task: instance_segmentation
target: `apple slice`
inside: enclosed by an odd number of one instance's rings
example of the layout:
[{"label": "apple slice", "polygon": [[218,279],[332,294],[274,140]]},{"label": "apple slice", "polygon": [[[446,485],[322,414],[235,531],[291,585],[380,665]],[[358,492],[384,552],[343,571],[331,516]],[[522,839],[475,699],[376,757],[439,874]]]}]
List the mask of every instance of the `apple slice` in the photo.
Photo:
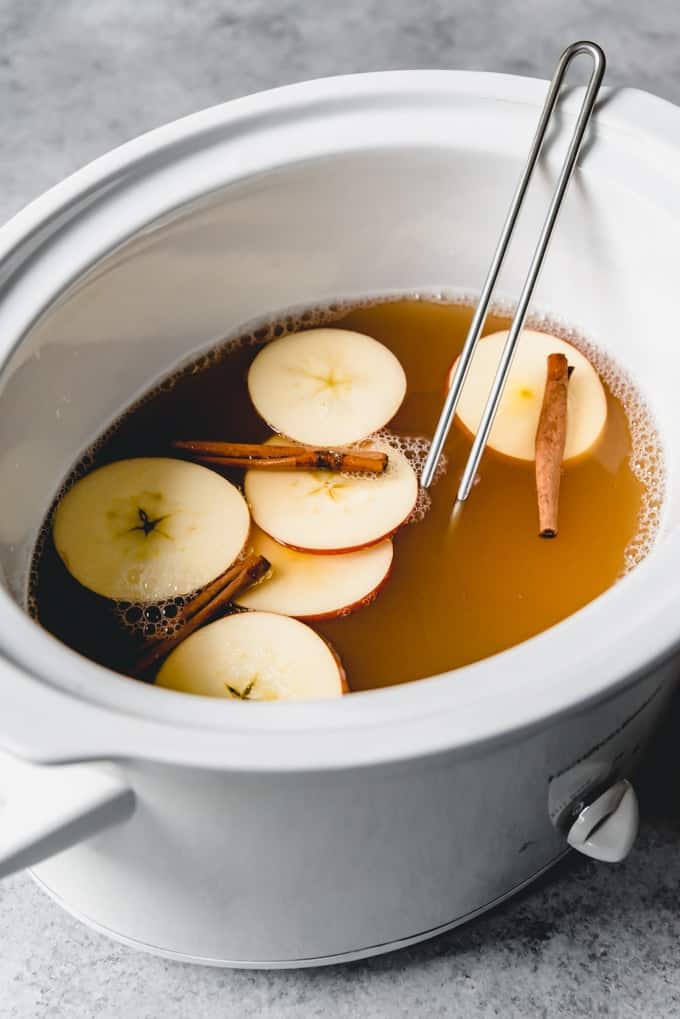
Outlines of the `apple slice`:
[{"label": "apple slice", "polygon": [[272,429],[302,443],[324,446],[345,445],[360,441],[383,427],[397,412],[406,393],[406,377],[400,362],[388,348],[370,336],[342,329],[322,328],[289,335],[273,341],[263,347],[252,363],[248,375],[248,387],[254,407]]},{"label": "apple slice", "polygon": [[53,524],[54,544],[67,569],[83,586],[107,598],[135,602],[151,602],[194,591],[217,577],[235,560],[244,547],[251,526],[246,501],[236,487],[208,468],[180,460],[161,458],[139,458],[117,461],[94,471],[74,484],[57,506]]},{"label": "apple slice", "polygon": [[272,568],[271,575],[262,583],[237,597],[235,602],[242,607],[279,613],[307,620],[320,620],[346,615],[370,603],[377,595],[389,576],[393,557],[393,544],[388,538],[366,549],[330,556],[295,551],[280,544],[256,527],[251,537],[253,553],[266,557]]},{"label": "apple slice", "polygon": [[197,631],[179,645],[166,660],[157,677],[156,686],[197,695],[256,701],[316,699],[341,696],[347,689],[344,671],[335,653],[323,639],[305,624],[284,615],[260,611],[238,613],[221,619]]},{"label": "apple slice", "polygon": [[[564,353],[574,370],[568,388],[568,420],[564,460],[580,456],[593,447],[602,433],[607,418],[607,398],[601,381],[591,362],[571,344],[555,336],[532,330],[523,330],[489,439],[488,448],[514,459],[533,461],[535,457],[535,438],[542,405],[547,373],[547,358],[552,353]],[[504,331],[486,336],[479,341],[457,409],[457,417],[468,432],[476,433],[508,333]],[[449,386],[455,367],[455,362],[447,378]]]},{"label": "apple slice", "polygon": [[[300,551],[323,553],[340,553],[365,548],[391,535],[410,515],[416,503],[418,492],[417,478],[407,458],[382,438],[370,441],[370,448],[388,452],[388,466],[383,474],[375,476],[336,474],[323,471],[291,471],[272,473],[254,470],[246,472],[244,487],[253,518],[259,527],[278,542]],[[278,435],[267,441],[273,444],[285,441]]]}]

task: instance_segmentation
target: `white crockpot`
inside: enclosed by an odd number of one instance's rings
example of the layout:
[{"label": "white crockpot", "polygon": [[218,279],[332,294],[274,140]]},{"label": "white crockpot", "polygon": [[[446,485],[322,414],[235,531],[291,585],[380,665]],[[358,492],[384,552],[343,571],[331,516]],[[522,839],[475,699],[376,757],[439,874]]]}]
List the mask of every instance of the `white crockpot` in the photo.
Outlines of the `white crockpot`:
[{"label": "white crockpot", "polygon": [[[579,327],[630,372],[652,407],[667,449],[668,479],[662,536],[649,559],[608,593],[561,624],[516,648],[451,674],[331,702],[252,705],[190,697],[128,681],[74,654],[31,621],[24,608],[31,551],[42,518],[69,467],[92,439],[160,375],[261,315],[341,297],[456,288],[473,294],[481,283],[545,95],[543,82],[488,74],[405,71],[311,82],[229,103],[160,129],[107,155],[40,198],[0,231],[0,799],[0,872],[33,865],[36,879],[69,911],[116,938],[168,956],[223,965],[288,966],[337,961],[387,950],[443,931],[511,894],[558,859],[570,841],[593,855],[615,860],[626,853],[635,834],[635,795],[626,783],[673,689],[680,628],[680,429],[677,254],[680,244],[680,112],[657,98],[629,90],[608,93],[565,205],[535,304]],[[561,155],[552,150],[538,175],[500,290],[509,301],[517,295]],[[568,99],[561,121],[568,130],[580,97]]]}]

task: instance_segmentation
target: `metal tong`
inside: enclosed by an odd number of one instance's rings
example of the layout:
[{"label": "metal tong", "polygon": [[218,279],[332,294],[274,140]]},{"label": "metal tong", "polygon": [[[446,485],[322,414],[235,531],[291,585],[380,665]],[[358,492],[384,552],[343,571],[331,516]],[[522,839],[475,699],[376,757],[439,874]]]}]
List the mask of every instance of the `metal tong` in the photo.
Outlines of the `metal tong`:
[{"label": "metal tong", "polygon": [[460,395],[464,386],[475,349],[485,323],[493,291],[511,241],[513,232],[557,102],[566,71],[576,55],[587,54],[592,58],[593,67],[569,146],[528,271],[496,373],[458,489],[457,499],[460,503],[467,499],[477,472],[500,403],[532,295],[540,273],[564,196],[575,167],[581,146],[605,72],[606,58],[601,48],[593,42],[583,41],[571,44],[561,55],[551,82],[525,167],[516,189],[448,392],[421,475],[421,484],[424,489],[430,486],[455,414]]}]

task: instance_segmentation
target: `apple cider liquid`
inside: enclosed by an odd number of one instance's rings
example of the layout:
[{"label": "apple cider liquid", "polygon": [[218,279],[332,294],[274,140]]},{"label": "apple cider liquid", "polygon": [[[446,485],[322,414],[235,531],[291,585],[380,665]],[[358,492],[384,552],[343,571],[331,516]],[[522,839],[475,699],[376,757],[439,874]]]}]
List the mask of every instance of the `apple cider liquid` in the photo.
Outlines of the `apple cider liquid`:
[{"label": "apple cider liquid", "polygon": [[[564,467],[560,493],[558,538],[539,539],[534,463],[509,460],[487,449],[471,497],[453,522],[451,515],[460,475],[470,447],[470,437],[455,423],[446,445],[445,466],[431,490],[421,495],[411,521],[395,534],[392,575],[372,603],[348,615],[309,624],[335,647],[343,662],[352,691],[398,684],[448,671],[502,651],[554,625],[601,594],[644,557],[654,540],[659,521],[663,482],[662,458],[654,427],[633,386],[608,360],[555,322],[533,320],[532,327],[564,337],[588,355],[598,371],[606,390],[607,416],[603,434],[591,452]],[[406,371],[407,396],[388,428],[419,472],[442,405],[447,372],[463,344],[473,311],[469,305],[430,298],[404,298],[340,305],[289,316],[222,345],[159,385],[102,437],[71,475],[70,482],[97,466],[124,458],[169,455],[171,440],[183,438],[259,443],[270,433],[250,403],[246,381],[248,368],[263,342],[288,332],[328,323],[371,335],[392,350]],[[34,557],[30,595],[30,609],[39,622],[68,645],[101,664],[125,673],[141,638],[171,629],[185,601],[182,597],[152,606],[108,602],[81,587],[67,572],[53,546],[48,519]],[[510,320],[501,314],[489,316],[484,333],[507,328]],[[239,485],[243,472],[233,470],[224,474]]]}]

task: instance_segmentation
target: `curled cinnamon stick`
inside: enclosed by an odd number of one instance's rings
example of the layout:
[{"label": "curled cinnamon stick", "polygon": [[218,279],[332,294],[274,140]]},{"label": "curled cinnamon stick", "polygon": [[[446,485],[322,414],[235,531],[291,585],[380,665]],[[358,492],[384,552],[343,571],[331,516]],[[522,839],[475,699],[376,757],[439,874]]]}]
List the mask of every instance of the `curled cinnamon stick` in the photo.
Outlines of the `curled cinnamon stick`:
[{"label": "curled cinnamon stick", "polygon": [[230,443],[218,441],[192,441],[176,440],[171,445],[176,449],[188,452],[194,460],[226,467],[241,467],[249,469],[278,469],[282,470],[309,469],[383,474],[388,464],[388,456],[384,451],[357,449],[350,450],[317,448],[300,445],[289,445]]},{"label": "curled cinnamon stick", "polygon": [[566,441],[567,425],[567,395],[569,379],[572,371],[564,354],[555,352],[547,357],[547,376],[542,407],[536,434],[535,451],[535,465],[540,537],[552,538],[557,536],[561,471]]},{"label": "curled cinnamon stick", "polygon": [[207,586],[189,603],[183,616],[183,624],[178,632],[166,638],[157,641],[141,655],[131,671],[135,676],[142,677],[154,666],[173,651],[176,646],[182,642],[239,594],[265,576],[271,565],[267,559],[260,555],[252,554],[232,566]]}]

